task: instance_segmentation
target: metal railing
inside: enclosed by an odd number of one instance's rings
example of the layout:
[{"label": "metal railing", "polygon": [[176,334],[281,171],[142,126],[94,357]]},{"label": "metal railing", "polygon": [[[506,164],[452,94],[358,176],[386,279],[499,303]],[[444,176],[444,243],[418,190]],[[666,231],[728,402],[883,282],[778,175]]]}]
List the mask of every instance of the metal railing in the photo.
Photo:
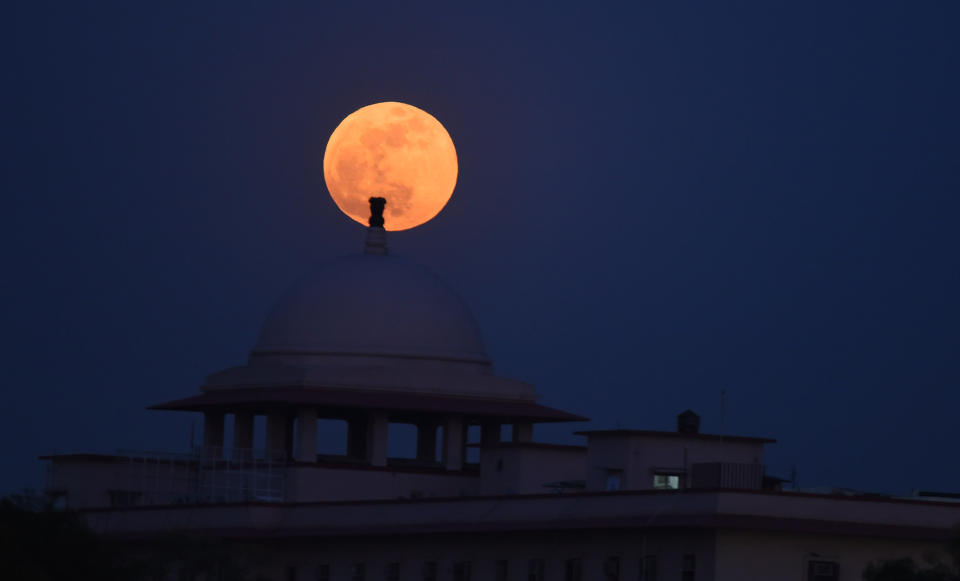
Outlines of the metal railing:
[{"label": "metal railing", "polygon": [[122,488],[112,491],[111,505],[143,505],[248,502],[283,502],[287,458],[285,453],[255,449],[198,448],[188,453],[174,453],[122,450],[117,450],[117,456],[124,461],[123,473],[118,475]]}]

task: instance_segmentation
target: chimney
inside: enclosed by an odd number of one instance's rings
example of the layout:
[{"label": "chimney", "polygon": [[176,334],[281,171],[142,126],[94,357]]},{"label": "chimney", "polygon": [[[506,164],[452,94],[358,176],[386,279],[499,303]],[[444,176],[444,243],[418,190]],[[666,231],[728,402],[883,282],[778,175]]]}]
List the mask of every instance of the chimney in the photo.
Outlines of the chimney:
[{"label": "chimney", "polygon": [[699,433],[700,423],[700,416],[691,410],[688,409],[677,415],[677,431],[680,433],[687,433],[694,434]]}]

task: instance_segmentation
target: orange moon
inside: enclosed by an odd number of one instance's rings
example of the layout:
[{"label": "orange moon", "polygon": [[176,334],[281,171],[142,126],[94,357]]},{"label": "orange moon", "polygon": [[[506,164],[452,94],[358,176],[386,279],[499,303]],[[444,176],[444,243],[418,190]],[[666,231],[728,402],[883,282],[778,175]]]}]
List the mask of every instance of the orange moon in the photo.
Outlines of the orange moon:
[{"label": "orange moon", "polygon": [[433,116],[418,108],[400,102],[383,102],[364,107],[347,116],[336,128],[329,139],[323,158],[324,178],[331,196],[341,211],[357,222],[367,225],[370,216],[369,197],[382,197],[387,199],[384,228],[390,231],[406,230],[423,224],[438,214],[452,195],[458,175],[458,162],[453,142],[446,130]]}]

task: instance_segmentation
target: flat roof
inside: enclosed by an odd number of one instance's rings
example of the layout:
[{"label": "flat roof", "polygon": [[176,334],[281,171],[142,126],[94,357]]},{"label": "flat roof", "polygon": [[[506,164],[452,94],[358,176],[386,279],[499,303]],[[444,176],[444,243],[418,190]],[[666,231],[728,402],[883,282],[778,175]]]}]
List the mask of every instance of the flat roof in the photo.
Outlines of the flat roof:
[{"label": "flat roof", "polygon": [[623,429],[615,429],[611,430],[588,430],[573,432],[577,435],[584,435],[590,437],[658,437],[688,439],[713,440],[750,443],[776,443],[775,439],[759,437],[711,434],[670,431]]},{"label": "flat roof", "polygon": [[[93,528],[102,534],[124,538],[148,537],[178,527],[201,531],[222,530],[230,535],[266,538],[439,533],[468,533],[565,530],[579,533],[586,529],[632,529],[639,532],[653,528],[698,528],[941,540],[948,539],[960,514],[960,504],[906,499],[871,498],[745,490],[673,490],[663,491],[580,492],[519,495],[292,503],[248,503],[193,505],[165,505],[81,510]],[[222,529],[224,521],[233,523],[231,530]]]},{"label": "flat roof", "polygon": [[348,416],[360,409],[376,409],[400,413],[461,414],[466,416],[494,418],[509,422],[558,422],[589,421],[586,417],[541,405],[533,401],[448,396],[399,391],[295,387],[211,389],[199,395],[152,405],[147,409],[182,411],[260,411],[268,409],[292,412],[301,407],[315,407],[334,418],[340,415]]},{"label": "flat roof", "polygon": [[466,447],[473,447],[489,449],[505,448],[514,449],[532,449],[562,451],[573,452],[581,452],[585,453],[588,447],[580,445],[560,444],[541,442],[519,442],[501,441],[503,442],[483,443],[468,443]]}]

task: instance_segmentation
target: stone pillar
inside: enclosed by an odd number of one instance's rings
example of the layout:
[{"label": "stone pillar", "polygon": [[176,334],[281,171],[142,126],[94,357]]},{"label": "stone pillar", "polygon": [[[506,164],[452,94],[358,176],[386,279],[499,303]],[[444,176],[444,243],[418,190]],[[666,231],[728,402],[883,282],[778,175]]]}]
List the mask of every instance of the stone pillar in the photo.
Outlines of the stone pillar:
[{"label": "stone pillar", "polygon": [[533,424],[528,422],[524,422],[520,423],[514,423],[512,431],[513,441],[517,443],[527,443],[532,441],[533,437]]},{"label": "stone pillar", "polygon": [[203,447],[205,456],[212,457],[222,457],[224,433],[224,423],[225,413],[216,411],[206,411],[204,415]]},{"label": "stone pillar", "polygon": [[267,415],[266,432],[266,453],[268,458],[273,459],[279,459],[285,457],[287,445],[288,421],[285,415],[278,413],[271,413]]},{"label": "stone pillar", "polygon": [[317,413],[316,409],[300,409],[297,418],[297,448],[296,460],[303,462],[308,462],[312,463],[316,462],[317,456],[316,449],[317,427]]},{"label": "stone pillar", "polygon": [[463,419],[458,416],[453,416],[446,418],[444,425],[444,430],[443,457],[444,465],[447,470],[460,470],[463,468],[464,454],[464,428]]},{"label": "stone pillar", "polygon": [[367,442],[368,446],[368,454],[367,458],[372,466],[387,466],[388,417],[386,413],[381,411],[377,411],[370,414],[367,426],[368,430]]},{"label": "stone pillar", "polygon": [[436,458],[436,448],[437,424],[431,420],[425,420],[417,423],[417,460],[424,462],[435,462]]},{"label": "stone pillar", "polygon": [[368,457],[368,426],[367,418],[356,417],[347,420],[348,425],[347,442],[347,457],[358,460],[366,460]]},{"label": "stone pillar", "polygon": [[491,445],[500,442],[500,423],[483,423],[481,426],[481,447]]},{"label": "stone pillar", "polygon": [[234,417],[233,452],[233,460],[238,461],[246,460],[252,458],[254,423],[254,417],[252,413],[237,413]]}]

